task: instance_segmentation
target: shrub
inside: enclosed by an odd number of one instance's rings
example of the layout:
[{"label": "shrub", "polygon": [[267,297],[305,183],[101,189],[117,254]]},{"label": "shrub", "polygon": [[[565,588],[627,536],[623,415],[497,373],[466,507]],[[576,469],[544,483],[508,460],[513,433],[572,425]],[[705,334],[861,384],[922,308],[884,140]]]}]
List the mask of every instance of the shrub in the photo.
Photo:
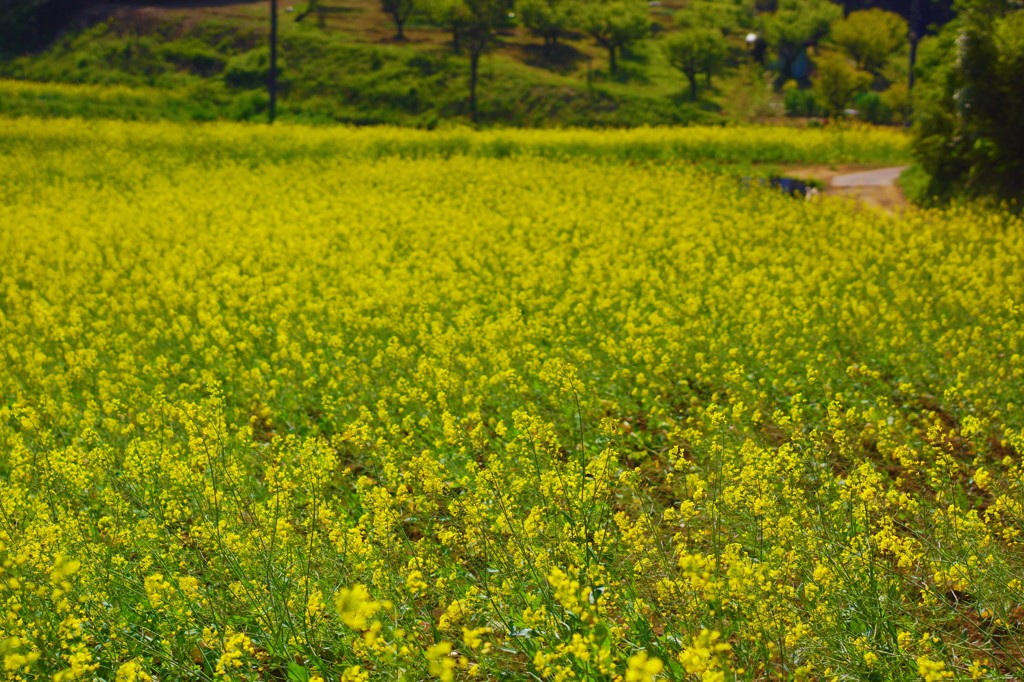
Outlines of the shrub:
[{"label": "shrub", "polygon": [[784,88],[784,104],[786,115],[793,117],[811,117],[821,115],[822,111],[813,90],[807,89],[800,89],[794,82],[790,81]]},{"label": "shrub", "polygon": [[893,119],[893,112],[883,99],[878,93],[872,91],[862,93],[856,96],[853,101],[854,107],[858,112],[858,117],[867,122],[877,124],[891,124]]}]

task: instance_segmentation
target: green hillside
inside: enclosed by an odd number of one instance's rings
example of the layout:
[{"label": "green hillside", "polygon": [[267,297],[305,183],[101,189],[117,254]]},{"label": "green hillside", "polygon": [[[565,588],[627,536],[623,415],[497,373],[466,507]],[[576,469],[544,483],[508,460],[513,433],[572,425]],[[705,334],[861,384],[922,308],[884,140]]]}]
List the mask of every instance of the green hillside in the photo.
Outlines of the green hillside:
[{"label": "green hillside", "polygon": [[[38,83],[100,86],[87,88],[0,83],[0,114],[77,115],[141,119],[262,119],[268,106],[264,86],[269,59],[267,3],[249,2],[175,8],[128,6],[84,15],[45,49],[0,63],[0,77]],[[711,123],[727,120],[760,120],[782,115],[781,97],[749,59],[737,34],[726,70],[692,101],[682,74],[669,65],[662,46],[663,36],[675,30],[673,15],[681,3],[668,2],[650,9],[652,36],[624,50],[617,73],[609,73],[607,53],[585,34],[571,33],[547,55],[540,40],[510,21],[481,62],[480,119],[486,124],[541,125],[617,125]],[[386,123],[432,127],[442,121],[468,116],[468,58],[454,51],[450,35],[414,14],[406,29],[407,41],[394,41],[394,28],[376,0],[337,0],[322,14],[295,21],[306,5],[281,3],[282,96],[279,113],[283,119],[308,122]]]}]

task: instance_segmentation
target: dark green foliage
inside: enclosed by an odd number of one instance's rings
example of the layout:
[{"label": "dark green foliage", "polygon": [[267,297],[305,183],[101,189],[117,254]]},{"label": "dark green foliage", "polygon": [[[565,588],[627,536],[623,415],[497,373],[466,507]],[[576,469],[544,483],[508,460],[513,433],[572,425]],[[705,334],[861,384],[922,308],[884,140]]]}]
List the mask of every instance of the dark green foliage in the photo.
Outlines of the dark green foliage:
[{"label": "dark green foliage", "polygon": [[1020,118],[1024,105],[1024,14],[1015,3],[1001,0],[978,0],[959,3],[960,17],[924,46],[919,64],[920,80],[914,95],[916,114],[913,149],[922,167],[930,177],[928,195],[937,197],[968,196],[993,196],[1000,199],[1024,200],[1024,137],[1021,133]]},{"label": "dark green foliage", "polygon": [[887,125],[893,122],[893,111],[889,106],[877,92],[870,91],[859,94],[853,99],[853,106],[858,112],[858,118],[864,121],[875,124]]},{"label": "dark green foliage", "polygon": [[823,112],[812,89],[804,89],[793,87],[785,90],[784,99],[784,106],[787,115],[795,117],[809,117],[820,116]]}]

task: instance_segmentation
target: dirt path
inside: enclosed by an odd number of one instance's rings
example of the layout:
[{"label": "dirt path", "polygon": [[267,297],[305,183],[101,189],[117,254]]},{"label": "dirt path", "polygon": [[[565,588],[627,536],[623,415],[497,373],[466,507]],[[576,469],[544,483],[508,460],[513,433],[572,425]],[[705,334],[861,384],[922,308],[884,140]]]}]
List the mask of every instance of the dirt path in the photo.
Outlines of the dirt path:
[{"label": "dirt path", "polygon": [[831,186],[837,188],[868,187],[889,187],[894,185],[902,172],[906,170],[907,166],[882,168],[852,173],[841,174],[832,178]]},{"label": "dirt path", "polygon": [[829,195],[851,197],[868,204],[891,211],[909,204],[895,181],[907,166],[881,168],[847,165],[845,166],[800,166],[784,168],[783,174],[790,177],[819,180],[825,184],[825,193]]}]

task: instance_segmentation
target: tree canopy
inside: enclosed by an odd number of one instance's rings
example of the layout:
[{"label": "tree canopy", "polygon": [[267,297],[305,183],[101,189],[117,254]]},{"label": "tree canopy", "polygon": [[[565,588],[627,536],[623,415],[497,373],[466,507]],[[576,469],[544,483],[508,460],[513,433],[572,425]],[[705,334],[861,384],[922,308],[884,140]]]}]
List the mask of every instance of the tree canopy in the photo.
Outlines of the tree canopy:
[{"label": "tree canopy", "polygon": [[870,75],[853,67],[844,56],[832,53],[820,60],[817,65],[817,71],[814,83],[814,89],[819,101],[825,108],[829,116],[836,116],[842,113],[853,101],[855,96],[867,89],[872,81]]},{"label": "tree canopy", "polygon": [[877,75],[885,65],[890,55],[906,43],[908,36],[908,26],[906,21],[897,14],[874,8],[872,9],[852,12],[849,16],[834,23],[831,30],[831,38],[838,45],[854,60],[859,68]]},{"label": "tree canopy", "polygon": [[769,44],[777,51],[777,61],[778,81],[783,82],[793,77],[805,82],[808,71],[795,68],[802,60],[806,62],[806,47],[817,43],[827,35],[832,24],[842,17],[842,8],[829,0],[778,0],[777,9],[764,20],[764,35]]},{"label": "tree canopy", "polygon": [[698,92],[698,75],[704,74],[709,78],[721,68],[728,53],[728,45],[719,30],[712,28],[688,28],[672,36],[667,40],[665,48],[671,65],[683,73],[689,81],[691,98],[696,99]]},{"label": "tree canopy", "polygon": [[543,39],[546,52],[550,50],[575,22],[582,8],[577,0],[517,0],[516,7],[520,21],[525,28],[532,34]]},{"label": "tree canopy", "polygon": [[727,35],[741,30],[753,28],[756,18],[756,9],[754,0],[690,0],[687,5],[676,13],[675,18],[676,22],[680,27],[689,28],[717,28]]},{"label": "tree canopy", "polygon": [[764,29],[766,39],[777,48],[797,48],[818,42],[828,34],[832,23],[841,18],[843,13],[841,7],[830,0],[779,0],[777,9],[765,19]]},{"label": "tree canopy", "polygon": [[648,4],[643,0],[591,0],[581,14],[580,21],[581,28],[609,52],[609,67],[612,72],[617,72],[617,57],[622,48],[648,34],[651,24],[648,11]]}]

